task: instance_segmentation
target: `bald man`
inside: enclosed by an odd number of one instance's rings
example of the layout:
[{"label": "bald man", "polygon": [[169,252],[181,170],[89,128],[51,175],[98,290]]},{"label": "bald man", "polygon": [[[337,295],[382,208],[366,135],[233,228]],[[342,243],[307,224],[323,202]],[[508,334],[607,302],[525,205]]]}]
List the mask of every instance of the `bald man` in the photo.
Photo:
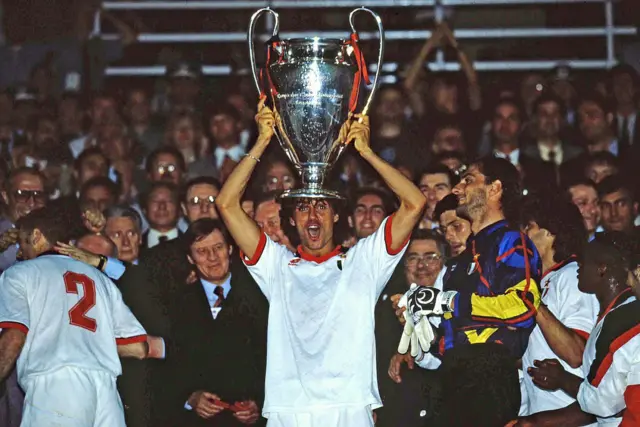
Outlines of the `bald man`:
[{"label": "bald man", "polygon": [[77,242],[77,247],[84,250],[91,252],[97,255],[101,255],[108,257],[117,258],[117,247],[108,237],[97,234],[87,234],[79,239]]}]

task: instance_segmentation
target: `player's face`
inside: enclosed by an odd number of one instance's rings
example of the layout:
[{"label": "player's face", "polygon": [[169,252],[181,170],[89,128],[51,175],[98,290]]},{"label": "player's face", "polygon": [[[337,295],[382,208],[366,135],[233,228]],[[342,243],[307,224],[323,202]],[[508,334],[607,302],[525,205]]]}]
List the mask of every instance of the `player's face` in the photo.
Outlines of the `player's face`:
[{"label": "player's face", "polygon": [[487,187],[485,183],[485,178],[476,165],[472,165],[464,174],[460,182],[454,187],[452,192],[456,195],[458,199],[459,209],[466,213],[472,219],[481,215],[486,210],[487,202]]},{"label": "player's face", "polygon": [[229,273],[231,249],[230,245],[226,242],[222,233],[218,229],[214,231],[202,239],[192,244],[190,250],[189,261],[195,265],[201,278],[214,283],[219,283],[226,279]]},{"label": "player's face", "polygon": [[33,230],[30,234],[21,230],[19,233],[19,251],[17,257],[19,259],[28,260],[33,259],[37,257],[39,253],[37,248],[38,244],[36,234]]},{"label": "player's face", "polygon": [[203,183],[201,184],[192,185],[187,191],[186,200],[183,204],[183,211],[190,223],[192,223],[199,219],[205,218],[218,219],[218,214],[214,202],[220,190],[213,185]]},{"label": "player's face", "polygon": [[366,194],[359,198],[353,214],[353,224],[357,238],[360,239],[367,237],[374,233],[380,226],[385,217],[385,210],[382,199],[378,196],[374,194]]},{"label": "player's face", "polygon": [[595,294],[598,286],[598,282],[597,278],[600,277],[598,270],[598,266],[593,257],[592,250],[591,248],[587,247],[583,257],[579,264],[578,275],[578,287],[581,292],[591,294]]},{"label": "player's face", "polygon": [[446,196],[452,192],[451,185],[448,175],[441,173],[434,174],[423,175],[418,186],[427,199],[426,217],[430,218],[432,217],[436,204]]},{"label": "player's face", "polygon": [[178,213],[178,208],[176,200],[170,190],[166,188],[158,188],[151,194],[147,203],[147,215],[150,226],[156,229],[161,230],[174,228],[177,223],[179,218]]},{"label": "player's face", "polygon": [[11,217],[14,222],[30,213],[32,211],[44,206],[49,198],[44,189],[44,184],[38,175],[28,173],[24,173],[14,177],[10,192],[3,192],[3,197],[8,206]]},{"label": "player's face", "polygon": [[595,188],[585,185],[577,185],[570,188],[569,191],[571,195],[573,204],[577,206],[583,218],[586,229],[590,233],[594,232],[600,220],[600,212],[598,202],[598,196]]},{"label": "player's face", "polygon": [[140,232],[137,228],[133,220],[127,217],[115,217],[107,219],[105,230],[106,234],[116,246],[118,250],[118,259],[127,262],[132,262],[138,259],[139,255],[141,240]]},{"label": "player's face", "polygon": [[300,237],[302,247],[309,252],[316,255],[320,255],[333,249],[333,224],[338,221],[338,216],[328,201],[323,199],[301,199],[296,202],[294,213],[294,217],[291,221],[296,228]]},{"label": "player's face", "polygon": [[462,218],[458,217],[455,210],[450,210],[442,213],[440,217],[440,229],[443,230],[445,238],[449,245],[453,256],[459,256],[466,248],[466,242],[471,233],[471,226],[470,222]]},{"label": "player's face", "polygon": [[443,266],[443,262],[442,255],[439,251],[435,240],[412,240],[407,250],[405,261],[405,274],[408,284],[415,283],[421,286],[433,286],[437,276]]}]

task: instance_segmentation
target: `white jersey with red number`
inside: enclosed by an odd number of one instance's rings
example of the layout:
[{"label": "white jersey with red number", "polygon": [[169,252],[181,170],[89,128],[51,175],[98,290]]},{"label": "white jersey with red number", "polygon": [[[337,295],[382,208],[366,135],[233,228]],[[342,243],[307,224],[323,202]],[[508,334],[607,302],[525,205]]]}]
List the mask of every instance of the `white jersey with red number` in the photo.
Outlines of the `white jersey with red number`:
[{"label": "white jersey with red number", "polygon": [[[583,293],[578,288],[578,263],[570,259],[557,265],[544,275],[541,281],[541,300],[555,317],[566,327],[573,330],[586,339],[594,327],[599,309],[599,305],[595,296]],[[547,342],[540,327],[536,326],[529,338],[527,349],[522,358],[522,364],[524,375],[522,382],[522,399],[528,409],[522,415],[527,415],[543,411],[563,408],[576,401],[562,390],[552,391],[542,390],[534,384],[527,372],[535,360],[558,359],[566,371],[583,378],[582,368],[572,368],[555,354]]]},{"label": "white jersey with red number", "polygon": [[122,373],[116,345],[146,341],[146,332],[124,303],[120,292],[112,281],[94,267],[61,255],[43,255],[35,259],[18,263],[7,270],[0,277],[0,328],[17,328],[28,334],[17,363],[18,374],[21,384],[30,377],[54,372],[63,367],[74,367],[83,369],[106,371],[115,377]]},{"label": "white jersey with red number", "polygon": [[580,387],[577,398],[582,410],[598,416],[598,426],[617,426],[628,427],[640,425],[640,303],[633,294],[632,289],[627,289],[612,302],[598,321],[586,345],[582,364],[584,380]]},{"label": "white jersey with red number", "polygon": [[345,254],[338,248],[326,256],[317,258],[301,252],[296,256],[283,246],[273,242],[263,234],[253,259],[243,258],[249,270],[270,303],[268,326],[268,349],[265,391],[266,395],[263,412],[266,417],[271,413],[312,412],[325,409],[380,407],[381,403],[377,385],[374,327],[374,308],[377,300],[406,248],[406,243],[397,251],[390,250],[392,217],[388,217],[381,225],[376,233],[360,241]]}]

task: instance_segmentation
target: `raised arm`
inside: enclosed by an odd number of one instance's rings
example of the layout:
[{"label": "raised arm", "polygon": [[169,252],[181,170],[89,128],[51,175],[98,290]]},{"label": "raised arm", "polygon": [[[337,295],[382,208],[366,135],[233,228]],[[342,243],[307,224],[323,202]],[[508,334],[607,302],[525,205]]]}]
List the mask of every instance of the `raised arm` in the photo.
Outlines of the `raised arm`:
[{"label": "raised arm", "polygon": [[458,42],[447,23],[442,23],[439,28],[444,37],[456,52],[463,72],[467,80],[468,85],[467,90],[469,98],[469,106],[472,111],[476,111],[480,109],[482,105],[481,91],[476,70],[464,51],[460,47]]},{"label": "raised arm", "polygon": [[408,239],[412,231],[421,217],[422,211],[426,203],[426,198],[418,188],[399,171],[387,163],[374,153],[370,146],[370,130],[368,117],[356,115],[356,119],[361,119],[353,122],[349,130],[347,142],[354,141],[354,146],[360,154],[380,175],[387,185],[400,200],[400,206],[394,215],[391,227],[392,233],[391,250],[399,250]]},{"label": "raised arm", "polygon": [[262,98],[258,106],[258,112],[256,119],[258,125],[259,135],[255,145],[236,167],[227,179],[216,199],[216,205],[219,213],[236,243],[245,256],[251,258],[255,253],[261,238],[261,231],[257,225],[244,211],[241,206],[241,200],[253,172],[260,158],[266,149],[273,134],[273,128],[275,121],[273,112],[264,105],[266,99]]}]

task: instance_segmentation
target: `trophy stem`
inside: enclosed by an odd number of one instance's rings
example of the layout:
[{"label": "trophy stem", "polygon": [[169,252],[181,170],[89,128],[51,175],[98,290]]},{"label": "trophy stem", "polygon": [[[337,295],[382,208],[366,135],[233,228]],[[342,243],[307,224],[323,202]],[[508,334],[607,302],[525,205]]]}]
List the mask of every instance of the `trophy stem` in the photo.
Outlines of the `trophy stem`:
[{"label": "trophy stem", "polygon": [[324,181],[330,168],[328,163],[303,163],[300,168],[301,178],[301,188],[294,190],[286,190],[279,198],[290,199],[292,198],[335,199],[341,200],[345,198],[339,192],[323,188]]}]

